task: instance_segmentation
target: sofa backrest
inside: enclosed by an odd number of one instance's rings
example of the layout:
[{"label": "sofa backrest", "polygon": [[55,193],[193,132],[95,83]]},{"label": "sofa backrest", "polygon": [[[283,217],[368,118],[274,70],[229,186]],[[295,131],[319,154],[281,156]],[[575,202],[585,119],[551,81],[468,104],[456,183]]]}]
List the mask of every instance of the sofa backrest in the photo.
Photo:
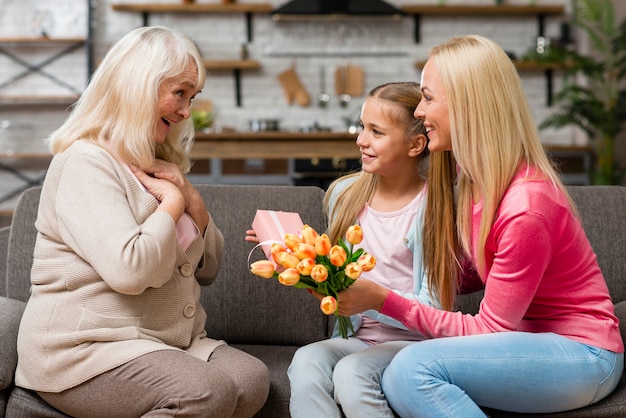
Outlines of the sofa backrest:
[{"label": "sofa backrest", "polygon": [[16,204],[11,223],[11,228],[9,234],[9,244],[7,252],[6,296],[10,298],[22,301],[27,301],[30,295],[30,275],[33,259],[33,251],[36,238],[36,230],[34,225],[37,214],[41,187],[37,186],[27,190],[21,195]]},{"label": "sofa backrest", "polygon": [[626,300],[626,187],[618,186],[569,186],[568,189],[578,208],[586,234],[597,256],[599,265],[603,273],[614,303]]},{"label": "sofa backrest", "polygon": [[[608,286],[612,299],[615,304],[626,299],[626,187],[618,186],[568,186],[568,190],[579,211],[583,227],[593,249]],[[460,311],[473,314],[478,311],[483,292],[479,291],[471,294],[463,295],[457,298],[456,307]]]},{"label": "sofa backrest", "polygon": [[[209,336],[233,343],[259,343],[289,345],[299,345],[326,338],[331,325],[328,318],[320,312],[318,302],[304,290],[285,287],[274,280],[270,281],[254,276],[249,272],[248,255],[254,246],[245,240],[245,231],[249,229],[257,209],[290,211],[300,213],[302,220],[319,231],[325,230],[325,218],[322,203],[324,191],[316,187],[293,186],[202,185],[197,186],[207,205],[208,209],[225,238],[225,250],[219,276],[211,286],[203,287],[202,301],[208,314],[207,331]],[[34,226],[39,201],[40,187],[35,187],[26,191],[17,202],[10,231],[7,267],[7,296],[25,302],[30,295],[30,274],[36,231]],[[253,252],[251,260],[261,259],[264,255],[259,247]]]},{"label": "sofa backrest", "polygon": [[[203,302],[208,314],[207,330],[209,335],[235,343],[300,344],[324,338],[324,329],[330,327],[332,322],[320,313],[316,301],[300,289],[293,289],[254,276],[248,271],[247,256],[253,245],[244,241],[245,231],[249,228],[257,208],[300,212],[304,222],[308,223],[319,231],[324,229],[325,222],[322,205],[323,191],[315,187],[293,186],[251,186],[199,185],[198,187],[226,241],[224,258],[219,277],[213,285],[203,288]],[[569,190],[578,207],[587,236],[598,258],[614,303],[626,300],[626,186],[569,186]],[[8,249],[6,297],[26,301],[29,295],[32,255],[36,234],[34,226],[39,198],[40,187],[26,190],[17,203],[12,221]],[[480,295],[468,295],[459,301],[459,309],[468,312],[476,311]],[[256,249],[251,260],[262,258],[261,251]],[[260,303],[266,309],[258,309]]]},{"label": "sofa backrest", "polygon": [[6,285],[7,263],[8,242],[10,231],[10,226],[7,226],[0,228],[0,297],[6,297]]},{"label": "sofa backrest", "polygon": [[[318,187],[306,186],[266,186],[198,185],[199,189],[215,222],[225,236],[225,247],[222,265],[217,280],[211,285],[203,288],[203,303],[208,314],[207,329],[208,335],[234,343],[274,344],[279,345],[300,345],[327,338],[329,319],[320,311],[318,302],[304,290],[283,286],[275,280],[266,280],[249,273],[248,256],[254,245],[244,240],[246,230],[250,229],[257,209],[298,212],[304,222],[319,231],[325,230],[326,226],[323,204],[324,191]],[[250,258],[251,262],[265,257],[262,249],[256,248]]]}]

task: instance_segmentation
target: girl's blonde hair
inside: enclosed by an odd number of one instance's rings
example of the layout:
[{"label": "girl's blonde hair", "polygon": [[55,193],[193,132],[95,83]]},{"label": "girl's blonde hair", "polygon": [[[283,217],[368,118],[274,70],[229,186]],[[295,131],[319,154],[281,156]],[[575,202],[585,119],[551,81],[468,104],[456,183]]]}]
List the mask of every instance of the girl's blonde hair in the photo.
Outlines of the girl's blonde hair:
[{"label": "girl's blonde hair", "polygon": [[204,86],[206,72],[200,55],[195,45],[186,35],[166,27],[154,26],[135,29],[126,35],[112,47],[93,75],[86,89],[74,106],[70,115],[64,124],[50,135],[48,139],[52,152],[56,154],[65,150],[77,140],[90,141],[106,148],[122,160],[145,168],[151,164],[155,156],[176,164],[186,173],[190,167],[188,153],[193,142],[194,130],[191,118],[173,125],[164,142],[157,145],[154,140],[160,86],[164,81],[179,75],[192,64],[197,68],[197,91]]},{"label": "girl's blonde hair", "polygon": [[[333,182],[330,186],[325,196],[324,204],[329,215],[330,222],[328,233],[331,242],[336,243],[339,237],[343,237],[348,227],[354,224],[365,205],[370,199],[375,189],[378,177],[377,175],[361,171],[348,176],[358,177],[354,182],[339,193],[331,213],[329,213],[330,204],[329,200],[333,190],[339,181],[343,180],[345,176]],[[422,120],[416,119],[413,114],[421,98],[420,84],[413,82],[395,82],[381,85],[369,91],[368,97],[383,100],[389,104],[383,108],[387,115],[396,125],[405,127],[407,142],[414,136],[425,133]],[[424,159],[422,156],[415,159],[418,167]],[[428,150],[424,150],[421,156],[426,155]]]},{"label": "girl's blonde hair", "polygon": [[[475,252],[478,256],[476,270],[481,274],[486,273],[485,244],[501,201],[513,178],[526,163],[529,168],[527,178],[531,175],[529,170],[536,170],[536,177],[549,179],[553,185],[569,198],[571,207],[575,210],[573,203],[540,142],[538,131],[534,122],[517,72],[512,62],[497,43],[475,34],[452,39],[434,48],[430,54],[430,59],[435,60],[448,100],[452,149],[460,169],[458,181],[457,225],[461,248],[466,254],[470,254],[472,215],[472,190],[478,191],[483,196],[483,209]],[[434,197],[433,188],[442,186],[431,181],[428,195]],[[455,247],[455,242],[440,246],[449,250]],[[441,218],[429,218],[431,223]],[[447,193],[447,198],[451,198],[453,193]],[[452,239],[448,236],[438,239]]]}]

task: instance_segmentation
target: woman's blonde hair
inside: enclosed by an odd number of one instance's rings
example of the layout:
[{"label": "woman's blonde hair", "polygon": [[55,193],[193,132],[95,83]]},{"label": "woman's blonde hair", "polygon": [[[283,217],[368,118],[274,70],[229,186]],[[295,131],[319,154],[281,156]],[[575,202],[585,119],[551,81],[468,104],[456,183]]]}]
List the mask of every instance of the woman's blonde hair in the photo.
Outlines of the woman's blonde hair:
[{"label": "woman's blonde hair", "polygon": [[458,281],[460,269],[457,257],[459,250],[458,236],[456,226],[456,212],[454,190],[456,179],[456,165],[451,150],[431,153],[429,160],[428,180],[429,184],[425,212],[423,230],[423,245],[424,263],[428,277],[429,291],[436,294],[443,310],[453,310],[454,306],[455,296],[458,290]]},{"label": "woman's blonde hair", "polygon": [[[407,143],[413,137],[424,133],[423,121],[414,117],[414,111],[421,98],[420,84],[413,82],[394,82],[377,86],[369,92],[368,97],[385,101],[388,105],[382,108],[396,125],[405,127],[405,135]],[[336,243],[345,233],[348,227],[354,224],[365,205],[370,199],[375,189],[378,175],[361,171],[348,176],[358,177],[352,184],[341,191],[337,197],[332,211],[329,215],[330,222],[328,233],[331,242]],[[330,197],[336,184],[345,178],[345,176],[334,181],[330,186],[325,196],[324,204],[328,213],[330,206]],[[425,158],[421,157],[427,154],[427,149],[415,160],[418,167]]]},{"label": "woman's blonde hair", "polygon": [[[479,255],[477,261],[477,271],[481,274],[486,273],[485,244],[501,201],[516,174],[526,163],[529,169],[526,176],[531,176],[530,170],[536,171],[535,177],[547,178],[570,199],[571,206],[575,210],[571,199],[543,148],[525,96],[519,76],[512,62],[498,44],[482,36],[470,35],[452,39],[432,49],[430,59],[435,60],[448,100],[452,149],[460,169],[458,181],[457,225],[461,248],[466,254],[470,254],[472,215],[472,189],[478,191],[483,196],[483,208],[475,253]],[[431,197],[433,186],[441,186],[430,182],[429,193]],[[454,248],[455,242],[441,247]]]},{"label": "woman's blonde hair", "polygon": [[197,91],[204,86],[206,72],[200,55],[195,45],[186,35],[166,27],[154,26],[135,29],[126,35],[113,46],[94,73],[85,91],[74,105],[71,114],[63,125],[51,134],[48,139],[53,153],[62,152],[77,140],[85,140],[104,146],[120,159],[144,168],[151,164],[155,156],[177,164],[186,173],[190,165],[188,154],[194,138],[194,130],[191,118],[173,125],[164,142],[156,146],[154,139],[160,86],[164,81],[179,75],[192,64],[197,68]]}]

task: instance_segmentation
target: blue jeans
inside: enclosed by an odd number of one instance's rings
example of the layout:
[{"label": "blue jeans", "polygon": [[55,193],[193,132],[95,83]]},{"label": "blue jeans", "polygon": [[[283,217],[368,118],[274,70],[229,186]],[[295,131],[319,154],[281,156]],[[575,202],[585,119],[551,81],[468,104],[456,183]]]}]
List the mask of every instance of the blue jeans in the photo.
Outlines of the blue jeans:
[{"label": "blue jeans", "polygon": [[399,352],[385,371],[382,382],[383,391],[391,407],[402,417],[487,417],[478,405],[501,410],[526,413],[544,413],[562,411],[583,407],[601,400],[613,391],[619,382],[624,366],[623,352],[619,354],[580,343],[552,333],[499,332],[492,334],[434,339],[411,345]]},{"label": "blue jeans", "polygon": [[343,413],[347,417],[365,417],[390,418],[394,416],[382,394],[381,383],[383,372],[396,353],[414,341],[394,341],[371,346],[357,338],[332,338],[301,347],[296,351],[288,370],[291,388],[290,413],[293,418],[309,417],[314,418],[341,418]]}]

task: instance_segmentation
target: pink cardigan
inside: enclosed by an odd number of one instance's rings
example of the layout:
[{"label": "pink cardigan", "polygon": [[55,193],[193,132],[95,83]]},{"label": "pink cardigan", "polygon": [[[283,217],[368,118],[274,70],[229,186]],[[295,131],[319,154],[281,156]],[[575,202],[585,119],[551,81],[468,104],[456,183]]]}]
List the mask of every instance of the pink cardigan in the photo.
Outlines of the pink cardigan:
[{"label": "pink cardigan", "polygon": [[[458,336],[507,331],[554,332],[576,341],[616,352],[623,352],[624,348],[609,292],[593,251],[581,225],[570,209],[566,197],[548,181],[523,179],[519,173],[503,199],[486,244],[486,274],[481,279],[486,290],[478,313],[474,316],[434,309],[390,292],[380,312],[402,321],[406,326],[432,337]],[[473,207],[473,245],[475,248],[482,207],[482,201]],[[474,250],[473,258],[478,257]]]}]

